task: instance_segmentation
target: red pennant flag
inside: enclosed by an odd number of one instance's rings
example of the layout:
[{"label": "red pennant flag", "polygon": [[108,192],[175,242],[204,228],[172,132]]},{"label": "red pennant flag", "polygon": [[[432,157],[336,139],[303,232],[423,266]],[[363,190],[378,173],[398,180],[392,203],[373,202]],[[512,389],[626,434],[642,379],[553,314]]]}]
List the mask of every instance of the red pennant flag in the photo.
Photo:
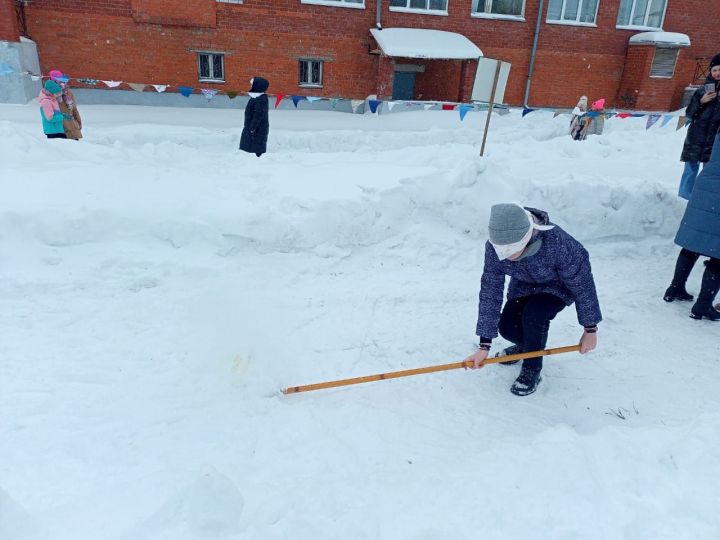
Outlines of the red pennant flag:
[{"label": "red pennant flag", "polygon": [[623,119],[626,118],[630,117],[633,115],[630,113],[618,113],[616,116]]},{"label": "red pennant flag", "polygon": [[456,105],[452,104],[442,104],[442,110],[446,111],[450,111],[455,109]]},{"label": "red pennant flag", "polygon": [[285,96],[285,94],[281,93],[276,94],[275,109],[277,109],[279,105]]}]

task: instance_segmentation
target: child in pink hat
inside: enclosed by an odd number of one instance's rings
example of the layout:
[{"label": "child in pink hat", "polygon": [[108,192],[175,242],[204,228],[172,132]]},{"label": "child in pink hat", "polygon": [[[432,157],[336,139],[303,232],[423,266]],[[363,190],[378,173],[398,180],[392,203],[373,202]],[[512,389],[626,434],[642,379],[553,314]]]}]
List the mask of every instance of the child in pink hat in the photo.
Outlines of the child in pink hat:
[{"label": "child in pink hat", "polygon": [[62,89],[62,94],[58,101],[61,112],[66,116],[63,124],[66,136],[70,139],[78,140],[82,138],[82,120],[77,107],[74,96],[68,85],[69,79],[61,70],[51,70],[49,73],[50,79],[60,85]]}]

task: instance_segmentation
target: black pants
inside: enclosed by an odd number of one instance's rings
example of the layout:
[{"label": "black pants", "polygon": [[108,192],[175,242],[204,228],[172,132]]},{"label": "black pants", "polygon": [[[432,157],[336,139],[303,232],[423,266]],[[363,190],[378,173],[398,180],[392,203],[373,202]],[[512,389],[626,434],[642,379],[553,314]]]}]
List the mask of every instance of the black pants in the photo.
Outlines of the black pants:
[{"label": "black pants", "polygon": [[67,135],[64,133],[58,133],[54,134],[46,134],[47,139],[67,139]]},{"label": "black pants", "polygon": [[[549,293],[540,293],[533,295],[509,300],[504,306],[499,323],[499,332],[501,336],[519,347],[522,352],[526,352],[544,349],[546,345],[551,320],[566,306],[563,300]],[[524,360],[523,367],[538,370],[542,369],[542,356]]]}]

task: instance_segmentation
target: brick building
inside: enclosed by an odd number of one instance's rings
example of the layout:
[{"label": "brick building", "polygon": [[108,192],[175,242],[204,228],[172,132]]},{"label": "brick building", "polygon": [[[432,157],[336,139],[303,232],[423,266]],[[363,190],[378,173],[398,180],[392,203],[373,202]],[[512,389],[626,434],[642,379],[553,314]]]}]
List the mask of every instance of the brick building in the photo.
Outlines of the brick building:
[{"label": "brick building", "polygon": [[[720,1],[694,0],[25,0],[0,0],[0,40],[12,44],[25,34],[35,42],[43,73],[55,67],[77,77],[214,88],[221,90],[247,90],[249,78],[259,73],[271,80],[271,91],[288,94],[359,98],[374,94],[381,98],[469,101],[477,59],[444,57],[442,50],[429,57],[401,57],[383,49],[371,33],[372,28],[448,31],[473,43],[486,56],[512,63],[504,101],[514,105],[572,107],[580,94],[606,98],[609,106],[650,110],[666,110],[678,107],[685,87],[700,78],[709,58],[720,49],[714,42],[716,21],[720,19]],[[422,47],[433,51],[432,32]],[[422,50],[414,56],[427,56]]]}]

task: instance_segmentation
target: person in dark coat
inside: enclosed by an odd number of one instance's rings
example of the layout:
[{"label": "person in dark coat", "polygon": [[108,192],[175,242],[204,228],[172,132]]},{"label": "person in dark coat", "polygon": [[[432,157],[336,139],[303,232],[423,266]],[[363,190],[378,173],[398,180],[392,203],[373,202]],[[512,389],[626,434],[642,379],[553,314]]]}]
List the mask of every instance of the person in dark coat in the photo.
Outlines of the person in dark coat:
[{"label": "person in dark coat", "polygon": [[709,65],[709,73],[703,86],[696,90],[686,110],[686,116],[691,122],[687,134],[680,160],[685,163],[678,194],[681,198],[689,200],[701,163],[707,163],[710,157],[714,140],[720,126],[720,99],[718,99],[718,90],[720,78],[720,54],[716,54],[712,59]]},{"label": "person in dark coat", "polygon": [[259,157],[266,152],[267,141],[269,133],[269,124],[268,113],[269,107],[266,92],[269,86],[269,81],[260,77],[254,77],[251,81],[250,99],[246,106],[244,124],[239,148],[244,151],[255,154]]},{"label": "person in dark coat", "polygon": [[720,311],[711,305],[720,289],[720,135],[717,135],[709,161],[697,179],[674,242],[682,248],[678,257],[672,282],[664,297],[665,301],[682,300],[692,300],[693,296],[687,293],[685,286],[690,273],[700,255],[709,257],[702,279],[701,290],[695,303],[691,309],[691,317],[699,320],[706,318],[715,321],[720,320]]},{"label": "person in dark coat", "polygon": [[[514,345],[513,352],[527,352],[544,349],[547,341],[550,323],[561,310],[575,302],[579,324],[584,328],[580,340],[580,352],[585,354],[597,346],[597,325],[602,319],[588,253],[581,244],[561,228],[551,223],[546,212],[531,208],[524,208],[516,204],[498,204],[491,208],[489,227],[489,240],[485,246],[485,259],[480,291],[476,333],[480,338],[479,350],[465,360],[473,362],[473,368],[481,368],[488,356],[492,341],[499,333]],[[542,357],[524,360],[521,372],[511,387],[511,392],[521,397],[535,391],[541,379]],[[506,302],[503,308],[503,295],[506,274],[511,276]]]}]

